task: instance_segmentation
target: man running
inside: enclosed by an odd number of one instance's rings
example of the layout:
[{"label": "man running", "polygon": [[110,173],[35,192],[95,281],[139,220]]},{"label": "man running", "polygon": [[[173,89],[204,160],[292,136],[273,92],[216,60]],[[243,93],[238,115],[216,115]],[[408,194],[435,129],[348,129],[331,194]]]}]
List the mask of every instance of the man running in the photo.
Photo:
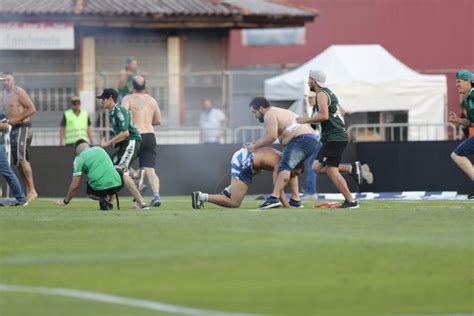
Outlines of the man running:
[{"label": "man running", "polygon": [[[459,118],[455,113],[450,111],[448,115],[448,120],[453,123],[468,127],[474,127],[474,74],[465,69],[461,69],[456,74],[456,86],[459,94],[463,96],[463,105],[467,112],[467,118]],[[465,140],[455,148],[451,155],[452,159],[461,170],[474,182],[474,167],[468,156],[473,155],[474,153],[474,135]],[[474,198],[474,193],[468,194],[468,199],[473,200]]]},{"label": "man running", "polygon": [[[278,166],[280,162],[281,154],[278,150],[268,147],[258,149],[255,153],[249,152],[246,148],[242,148],[235,152],[231,160],[231,184],[224,190],[223,194],[209,194],[196,191],[192,193],[192,205],[194,209],[198,209],[202,207],[206,201],[224,207],[235,208],[239,208],[245,196],[254,176],[262,170],[272,171],[274,182],[278,174]],[[299,199],[298,180],[297,175],[302,171],[297,167],[290,177],[289,183],[291,194],[291,198],[289,202],[286,199],[284,192],[279,195],[280,201],[284,207],[303,207]]]},{"label": "man running", "polygon": [[[338,100],[335,94],[325,86],[326,79],[326,75],[323,71],[317,70],[310,70],[308,82],[311,91],[316,92],[317,96],[316,113],[311,117],[298,117],[297,122],[303,124],[308,123],[312,124],[321,123],[322,136],[321,137],[322,146],[313,165],[313,170],[319,174],[327,174],[338,190],[344,196],[345,200],[340,207],[343,208],[359,208],[359,202],[353,198],[346,182],[339,170],[342,155],[347,145],[349,138],[345,125],[344,119],[340,109]],[[361,179],[360,162],[352,166],[348,166],[346,172],[354,171],[357,176],[357,183],[361,184]]]},{"label": "man running", "polygon": [[127,110],[117,103],[118,97],[118,92],[114,89],[107,88],[109,89],[104,89],[102,95],[95,97],[102,100],[102,106],[106,109],[110,110],[110,119],[115,135],[113,138],[107,141],[102,140],[101,147],[105,148],[111,146],[118,147],[118,150],[111,156],[114,165],[122,169],[123,173],[124,184],[136,200],[135,208],[146,208],[147,206],[138,190],[129,175],[129,169],[130,165],[137,156],[141,141],[141,136],[131,120],[129,111]]},{"label": "man running", "polygon": [[32,139],[32,132],[31,128],[30,117],[36,112],[36,108],[26,91],[23,88],[16,86],[15,79],[12,73],[8,72],[3,74],[3,105],[8,119],[8,123],[12,125],[11,135],[10,133],[12,160],[13,164],[20,168],[20,174],[26,186],[27,200],[29,203],[38,196],[37,192],[35,188],[29,154],[29,149]]},{"label": "man running", "polygon": [[133,89],[133,94],[126,96],[122,101],[122,106],[131,112],[133,121],[140,134],[142,139],[138,155],[139,159],[139,166],[143,171],[148,181],[152,191],[153,197],[150,206],[158,208],[161,204],[159,192],[159,179],[155,171],[156,159],[156,140],[154,126],[161,124],[161,114],[159,106],[156,100],[152,97],[145,93],[146,83],[145,79],[141,76],[135,76],[132,81]]}]

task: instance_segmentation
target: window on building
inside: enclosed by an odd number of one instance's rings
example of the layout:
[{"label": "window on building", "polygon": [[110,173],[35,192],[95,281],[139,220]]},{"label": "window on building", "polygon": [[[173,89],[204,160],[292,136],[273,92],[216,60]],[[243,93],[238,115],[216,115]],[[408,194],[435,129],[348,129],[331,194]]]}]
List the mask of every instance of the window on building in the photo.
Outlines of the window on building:
[{"label": "window on building", "polygon": [[296,28],[281,28],[259,29],[250,29],[242,31],[242,44],[246,46],[254,46],[277,45],[304,45],[306,42],[306,33],[304,27],[298,27]]}]

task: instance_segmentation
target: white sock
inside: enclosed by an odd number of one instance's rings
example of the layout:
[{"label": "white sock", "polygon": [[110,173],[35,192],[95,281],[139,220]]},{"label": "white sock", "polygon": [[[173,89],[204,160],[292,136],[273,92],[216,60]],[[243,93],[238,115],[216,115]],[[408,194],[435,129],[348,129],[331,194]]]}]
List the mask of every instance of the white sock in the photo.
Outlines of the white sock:
[{"label": "white sock", "polygon": [[207,202],[208,200],[208,194],[206,193],[200,193],[199,196],[199,200],[204,201],[202,202]]}]

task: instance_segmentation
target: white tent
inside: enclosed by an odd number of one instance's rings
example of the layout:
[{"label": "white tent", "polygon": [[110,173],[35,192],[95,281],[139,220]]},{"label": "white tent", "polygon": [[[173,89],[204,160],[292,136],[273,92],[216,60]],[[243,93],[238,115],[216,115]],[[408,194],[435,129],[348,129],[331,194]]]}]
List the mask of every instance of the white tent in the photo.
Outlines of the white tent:
[{"label": "white tent", "polygon": [[[303,112],[304,91],[307,87],[308,75],[311,69],[323,70],[327,76],[327,85],[338,97],[341,105],[350,113],[359,112],[408,111],[408,124],[443,124],[445,121],[447,93],[446,77],[442,75],[422,75],[403,64],[380,45],[333,45],[309,61],[293,71],[265,80],[265,97],[271,101],[294,101],[294,108],[296,112]],[[417,128],[410,128],[408,138],[416,140],[424,140],[445,139],[444,128],[438,128],[436,133]]]}]

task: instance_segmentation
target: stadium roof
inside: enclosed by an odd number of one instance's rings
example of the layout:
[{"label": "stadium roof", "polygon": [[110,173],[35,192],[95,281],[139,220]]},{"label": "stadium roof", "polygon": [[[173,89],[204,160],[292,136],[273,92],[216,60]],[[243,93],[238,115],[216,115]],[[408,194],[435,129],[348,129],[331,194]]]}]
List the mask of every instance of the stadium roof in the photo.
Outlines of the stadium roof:
[{"label": "stadium roof", "polygon": [[0,20],[35,20],[39,19],[71,20],[81,25],[119,27],[124,26],[162,28],[176,28],[210,27],[239,28],[291,26],[302,25],[306,22],[312,21],[319,13],[312,11],[308,11],[268,0],[137,0],[133,1],[125,0],[0,0]]}]

